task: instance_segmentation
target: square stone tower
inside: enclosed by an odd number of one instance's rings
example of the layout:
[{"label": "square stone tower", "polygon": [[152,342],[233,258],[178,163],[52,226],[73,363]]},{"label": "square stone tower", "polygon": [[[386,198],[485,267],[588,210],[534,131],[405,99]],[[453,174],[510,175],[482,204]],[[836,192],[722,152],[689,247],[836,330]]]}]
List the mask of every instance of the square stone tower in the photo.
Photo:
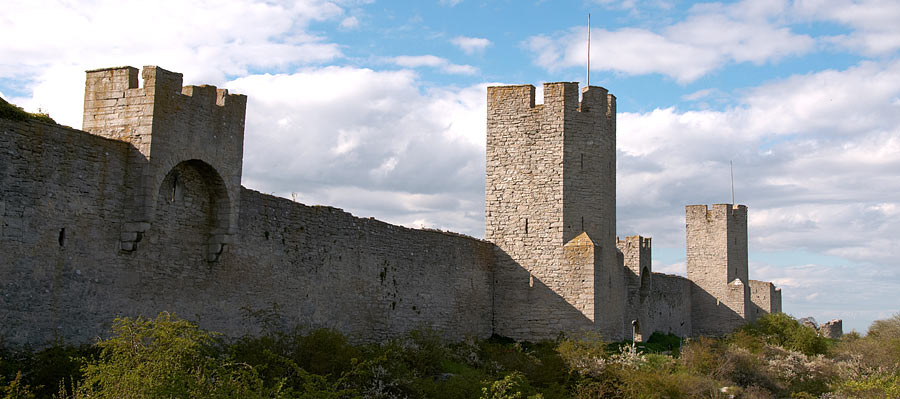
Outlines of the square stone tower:
[{"label": "square stone tower", "polygon": [[615,228],[615,98],[602,87],[587,87],[579,94],[578,83],[546,83],[544,87],[544,104],[535,105],[535,89],[532,85],[488,87],[488,99],[486,161],[486,239],[496,244],[498,253],[495,274],[495,331],[499,334],[518,339],[535,339],[555,337],[560,331],[598,330],[608,339],[620,339],[623,335],[623,312],[624,306],[623,269],[617,262]]},{"label": "square stone tower", "polygon": [[182,87],[182,74],[146,65],[140,73],[144,85],[138,86],[139,71],[132,67],[107,68],[87,71],[85,92],[83,130],[106,138],[128,142],[132,145],[128,160],[128,169],[130,189],[128,208],[120,239],[122,252],[132,252],[137,250],[143,237],[164,210],[159,205],[170,205],[184,190],[189,182],[201,187],[202,196],[210,198],[209,210],[194,223],[202,225],[207,261],[216,262],[227,244],[232,242],[237,226],[242,162],[246,97],[207,85]]},{"label": "square stone tower", "polygon": [[692,323],[694,335],[724,335],[745,323],[748,318],[752,318],[748,272],[747,219],[747,207],[743,205],[715,204],[710,209],[705,205],[686,205],[686,256],[687,278],[693,282],[692,291]]}]

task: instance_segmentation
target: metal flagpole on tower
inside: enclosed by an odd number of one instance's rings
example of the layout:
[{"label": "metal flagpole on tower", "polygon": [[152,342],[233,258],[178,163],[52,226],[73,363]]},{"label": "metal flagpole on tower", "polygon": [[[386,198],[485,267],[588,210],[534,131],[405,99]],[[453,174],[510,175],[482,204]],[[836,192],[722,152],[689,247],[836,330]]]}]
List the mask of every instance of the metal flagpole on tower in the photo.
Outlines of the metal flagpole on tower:
[{"label": "metal flagpole on tower", "polygon": [[735,204],[734,193],[734,185],[733,166],[733,160],[730,161],[731,177],[731,186],[732,202],[732,206],[736,205]]},{"label": "metal flagpole on tower", "polygon": [[591,29],[590,18],[590,12],[588,15],[588,26],[587,49],[587,68],[586,87],[589,87],[590,83],[590,38],[591,34],[590,29]]}]

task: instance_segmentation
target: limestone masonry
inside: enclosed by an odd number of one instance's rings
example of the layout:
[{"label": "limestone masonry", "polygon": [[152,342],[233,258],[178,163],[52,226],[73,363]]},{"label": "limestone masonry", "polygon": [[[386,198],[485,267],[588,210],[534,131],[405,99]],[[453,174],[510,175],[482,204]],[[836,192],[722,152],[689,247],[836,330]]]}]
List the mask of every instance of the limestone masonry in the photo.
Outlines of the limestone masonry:
[{"label": "limestone masonry", "polygon": [[781,311],[781,292],[772,283],[749,280],[747,250],[747,207],[740,205],[687,206],[687,278],[652,272],[650,239],[641,236],[616,238],[615,166],[616,122],[615,97],[599,86],[580,89],[577,83],[545,83],[543,104],[536,105],[533,85],[488,87],[485,240],[445,232],[412,229],[357,217],[332,207],[308,206],[241,187],[245,97],[210,86],[182,86],[182,75],[148,65],[141,70],[125,67],[87,71],[83,131],[44,122],[0,120],[0,276],[0,340],[7,344],[45,345],[56,340],[78,343],[103,335],[114,316],[150,316],[167,310],[230,336],[259,333],[259,316],[275,318],[281,327],[334,328],[362,341],[383,340],[417,328],[431,327],[453,340],[497,334],[525,341],[556,337],[559,333],[593,329],[609,340],[647,338],[656,331],[684,336],[724,334],[764,313]]}]

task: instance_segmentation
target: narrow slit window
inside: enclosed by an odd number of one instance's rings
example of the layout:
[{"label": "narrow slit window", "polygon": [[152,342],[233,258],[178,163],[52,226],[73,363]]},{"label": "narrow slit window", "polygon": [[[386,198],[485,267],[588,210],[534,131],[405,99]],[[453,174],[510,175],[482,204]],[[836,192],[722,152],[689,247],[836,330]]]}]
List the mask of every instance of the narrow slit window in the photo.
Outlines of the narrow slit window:
[{"label": "narrow slit window", "polygon": [[176,198],[176,194],[177,188],[178,178],[177,174],[173,176],[172,190],[171,195],[171,202],[174,202]]},{"label": "narrow slit window", "polygon": [[580,166],[583,171],[584,165],[584,153],[580,154]]},{"label": "narrow slit window", "polygon": [[65,228],[61,228],[59,232],[58,238],[58,242],[60,247],[65,247],[66,241],[66,233]]},{"label": "narrow slit window", "polygon": [[528,234],[529,226],[529,222],[527,218],[525,220],[525,234]]}]

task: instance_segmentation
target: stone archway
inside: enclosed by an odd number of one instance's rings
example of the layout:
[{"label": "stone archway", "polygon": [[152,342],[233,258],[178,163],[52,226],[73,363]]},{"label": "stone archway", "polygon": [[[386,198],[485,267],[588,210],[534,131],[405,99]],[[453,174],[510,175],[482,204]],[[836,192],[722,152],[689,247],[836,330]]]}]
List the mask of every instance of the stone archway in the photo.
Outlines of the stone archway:
[{"label": "stone archway", "polygon": [[216,262],[222,253],[232,227],[230,217],[231,201],[224,180],[213,167],[205,162],[197,159],[180,162],[170,169],[159,184],[154,208],[153,227],[157,238],[162,246],[175,246],[186,251],[189,257],[196,256],[209,262]]}]

